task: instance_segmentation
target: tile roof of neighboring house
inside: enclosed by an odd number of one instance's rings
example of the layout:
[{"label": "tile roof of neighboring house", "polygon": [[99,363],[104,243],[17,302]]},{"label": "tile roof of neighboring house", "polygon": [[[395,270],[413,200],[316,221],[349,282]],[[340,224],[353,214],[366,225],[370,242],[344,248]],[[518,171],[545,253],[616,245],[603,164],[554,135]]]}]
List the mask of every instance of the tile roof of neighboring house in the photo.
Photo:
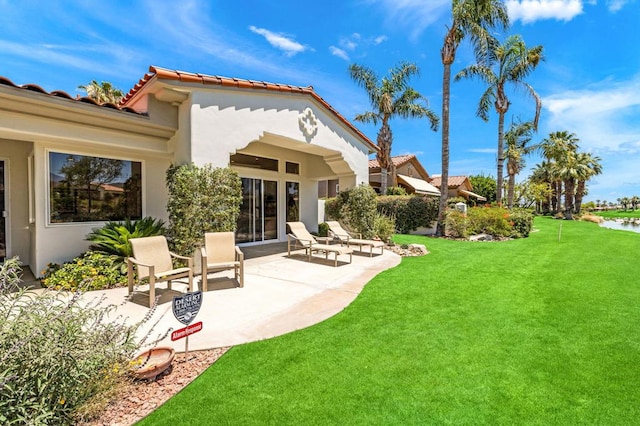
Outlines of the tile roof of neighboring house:
[{"label": "tile roof of neighboring house", "polygon": [[[448,176],[448,188],[456,188],[460,186],[468,179],[467,176]],[[435,175],[431,177],[430,183],[434,186],[441,188],[442,179],[441,175]]]},{"label": "tile roof of neighboring house", "polygon": [[206,85],[217,85],[225,87],[233,87],[243,89],[252,89],[301,94],[309,95],[330,111],[341,121],[370,145],[373,150],[377,151],[377,146],[365,135],[321,97],[314,91],[312,86],[305,87],[251,80],[240,79],[174,70],[167,69],[155,66],[150,66],[149,73],[145,74],[139,81],[123,98],[119,104],[122,106],[126,105],[135,95],[144,86],[155,77],[159,79],[180,81],[190,83],[198,83]]},{"label": "tile roof of neighboring house", "polygon": [[[397,167],[398,167],[410,161],[411,159],[416,158],[415,154],[406,154],[408,155],[404,155],[391,157],[392,163]],[[370,159],[368,165],[369,168],[379,168],[380,166],[377,160],[378,159]]]},{"label": "tile roof of neighboring house", "polygon": [[112,109],[144,116],[146,114],[141,114],[131,108],[111,103],[105,103],[101,104],[90,98],[77,96],[75,98],[63,91],[55,90],[57,91],[48,92],[41,87],[35,84],[18,85],[14,83],[8,78],[0,76],[0,85],[8,86],[38,93],[48,96],[55,97],[92,105],[109,109]]}]

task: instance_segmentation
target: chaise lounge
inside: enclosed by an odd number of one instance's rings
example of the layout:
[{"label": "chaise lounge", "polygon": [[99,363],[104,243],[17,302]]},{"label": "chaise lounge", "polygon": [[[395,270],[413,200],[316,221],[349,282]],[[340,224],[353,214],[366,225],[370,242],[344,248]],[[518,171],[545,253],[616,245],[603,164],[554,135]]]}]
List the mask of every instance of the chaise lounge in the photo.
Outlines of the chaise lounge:
[{"label": "chaise lounge", "polygon": [[348,246],[355,245],[359,247],[359,251],[363,254],[363,247],[369,247],[369,256],[372,257],[374,248],[380,248],[380,254],[383,254],[385,243],[379,240],[372,240],[356,238],[352,238],[350,234],[343,228],[339,222],[335,221],[327,221],[326,223],[329,228],[329,232],[335,239]]},{"label": "chaise lounge", "polygon": [[287,222],[287,226],[289,230],[287,235],[288,249],[288,256],[291,257],[291,249],[305,248],[305,255],[308,256],[308,261],[311,262],[313,252],[321,252],[325,254],[325,259],[329,259],[329,253],[334,253],[334,266],[337,267],[339,255],[349,255],[349,264],[352,260],[353,249],[347,246],[339,246],[319,243],[312,234],[310,234],[303,222]]}]

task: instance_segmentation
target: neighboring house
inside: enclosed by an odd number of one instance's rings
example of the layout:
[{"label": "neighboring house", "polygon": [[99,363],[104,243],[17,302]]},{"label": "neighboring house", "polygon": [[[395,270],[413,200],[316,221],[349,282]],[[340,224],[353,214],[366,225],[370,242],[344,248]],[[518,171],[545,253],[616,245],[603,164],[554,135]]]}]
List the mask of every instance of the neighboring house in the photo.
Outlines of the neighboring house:
[{"label": "neighboring house", "polygon": [[127,94],[120,105],[99,105],[87,98],[74,98],[63,92],[48,92],[35,85],[19,85],[0,77],[0,195],[2,215],[0,219],[0,250],[6,245],[6,257],[16,255],[37,274],[49,263],[66,261],[88,249],[86,235],[107,220],[150,216],[167,220],[165,174],[171,164],[194,163],[198,165],[209,163],[217,167],[230,166],[241,175],[243,186],[243,200],[237,234],[238,242],[252,244],[286,240],[285,221],[300,220],[311,229],[317,229],[318,202],[318,182],[331,180],[344,189],[368,180],[368,156],[376,150],[372,142],[325,101],[311,88],[228,78],[150,67],[150,71]]},{"label": "neighboring house", "polygon": [[[458,197],[462,197],[468,200],[472,198],[478,201],[486,201],[486,198],[476,193],[472,192],[473,188],[468,176],[449,176],[448,181],[448,198]],[[433,175],[430,181],[432,185],[440,189],[442,185],[442,180],[441,175]]]},{"label": "neighboring house", "polygon": [[[389,187],[397,186],[402,187],[410,194],[414,194],[413,193],[440,197],[439,189],[430,184],[430,178],[428,173],[421,164],[413,153],[407,155],[397,156],[390,158],[395,166],[395,176],[388,176]],[[377,159],[369,160],[369,184],[378,192],[380,191],[381,181],[381,169]]]}]

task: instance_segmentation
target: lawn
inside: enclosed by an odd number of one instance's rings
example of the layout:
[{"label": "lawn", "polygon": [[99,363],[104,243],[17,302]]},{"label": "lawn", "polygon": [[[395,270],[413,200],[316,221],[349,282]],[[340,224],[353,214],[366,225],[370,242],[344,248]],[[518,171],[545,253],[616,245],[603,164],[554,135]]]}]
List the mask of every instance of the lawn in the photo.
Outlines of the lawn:
[{"label": "lawn", "polygon": [[536,231],[527,239],[495,243],[453,241],[411,236],[396,236],[396,241],[425,243],[431,254],[417,258],[405,258],[399,266],[376,276],[345,311],[318,325],[274,339],[234,347],[190,385],[140,423],[146,425],[211,424],[364,424],[637,424],[640,413],[640,284],[637,275],[640,234],[610,230],[592,223],[537,218]]},{"label": "lawn", "polygon": [[612,210],[606,211],[595,212],[592,214],[606,218],[612,218],[610,219],[619,218],[640,218],[640,210]]}]

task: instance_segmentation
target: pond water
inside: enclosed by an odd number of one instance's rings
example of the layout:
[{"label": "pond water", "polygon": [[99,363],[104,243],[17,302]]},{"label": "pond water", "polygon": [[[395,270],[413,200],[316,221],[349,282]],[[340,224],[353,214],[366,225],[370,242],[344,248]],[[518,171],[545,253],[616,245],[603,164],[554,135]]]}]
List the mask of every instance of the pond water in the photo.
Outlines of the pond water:
[{"label": "pond water", "polygon": [[600,226],[612,229],[625,230],[640,233],[640,224],[638,221],[634,222],[628,221],[605,220],[599,224]]}]

